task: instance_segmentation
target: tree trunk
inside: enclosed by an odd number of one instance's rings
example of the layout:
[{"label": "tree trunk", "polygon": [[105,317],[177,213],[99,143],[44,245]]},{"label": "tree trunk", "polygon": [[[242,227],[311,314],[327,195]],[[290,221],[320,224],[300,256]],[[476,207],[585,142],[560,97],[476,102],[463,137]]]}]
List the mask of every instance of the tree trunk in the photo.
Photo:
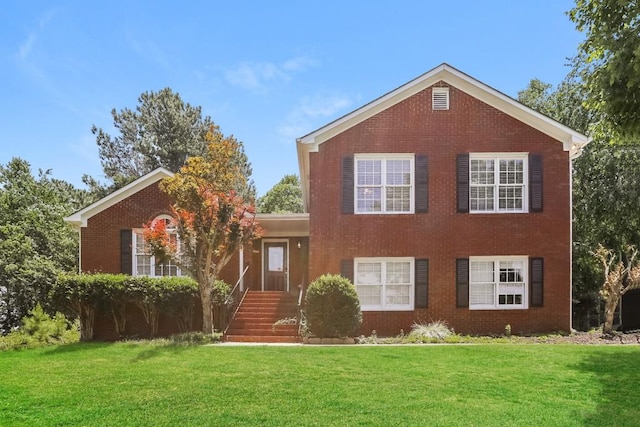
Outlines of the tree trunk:
[{"label": "tree trunk", "polygon": [[618,304],[619,298],[618,294],[613,293],[605,300],[605,320],[603,326],[603,334],[611,334],[613,326],[614,315]]},{"label": "tree trunk", "polygon": [[213,319],[212,310],[211,291],[210,287],[200,284],[200,294],[202,309],[202,332],[206,334],[212,334],[214,331]]}]

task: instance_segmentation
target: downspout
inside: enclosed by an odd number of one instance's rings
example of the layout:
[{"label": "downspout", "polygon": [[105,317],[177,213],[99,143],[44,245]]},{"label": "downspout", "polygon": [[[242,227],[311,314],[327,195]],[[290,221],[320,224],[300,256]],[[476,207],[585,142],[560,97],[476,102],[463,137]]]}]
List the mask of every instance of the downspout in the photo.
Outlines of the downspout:
[{"label": "downspout", "polygon": [[570,155],[569,158],[569,186],[570,194],[569,192],[570,200],[569,198],[570,220],[570,243],[569,247],[570,273],[569,280],[570,278],[569,309],[569,333],[573,332],[573,161],[576,158]]}]

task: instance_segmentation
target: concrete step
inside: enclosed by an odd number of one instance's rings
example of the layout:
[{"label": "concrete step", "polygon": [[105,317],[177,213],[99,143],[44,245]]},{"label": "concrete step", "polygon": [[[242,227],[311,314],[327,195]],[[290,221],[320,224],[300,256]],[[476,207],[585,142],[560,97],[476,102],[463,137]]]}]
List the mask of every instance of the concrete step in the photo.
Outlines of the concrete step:
[{"label": "concrete step", "polygon": [[231,335],[236,336],[293,336],[297,335],[298,331],[298,327],[292,329],[288,328],[287,329],[275,328],[276,329],[268,328],[264,329],[254,328],[242,328],[238,329],[230,328],[227,332],[227,336]]},{"label": "concrete step", "polygon": [[263,336],[241,335],[226,335],[225,340],[228,342],[240,342],[263,343],[297,343],[301,342],[300,336]]}]

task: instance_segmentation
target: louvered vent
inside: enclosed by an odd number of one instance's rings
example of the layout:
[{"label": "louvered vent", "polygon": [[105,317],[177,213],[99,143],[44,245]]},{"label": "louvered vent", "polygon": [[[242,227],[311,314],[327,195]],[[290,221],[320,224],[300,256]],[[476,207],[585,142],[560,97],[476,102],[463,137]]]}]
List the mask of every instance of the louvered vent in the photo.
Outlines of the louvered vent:
[{"label": "louvered vent", "polygon": [[449,110],[449,88],[436,87],[432,89],[432,110]]}]

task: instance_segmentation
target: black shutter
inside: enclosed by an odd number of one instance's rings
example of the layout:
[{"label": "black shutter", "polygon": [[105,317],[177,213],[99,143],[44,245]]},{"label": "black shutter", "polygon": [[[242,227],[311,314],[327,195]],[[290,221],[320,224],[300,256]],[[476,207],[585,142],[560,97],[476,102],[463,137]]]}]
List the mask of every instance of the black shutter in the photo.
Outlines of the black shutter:
[{"label": "black shutter", "polygon": [[457,307],[461,308],[465,308],[469,306],[469,258],[460,258],[456,260],[456,303]]},{"label": "black shutter", "polygon": [[415,259],[415,308],[424,308],[428,307],[428,295],[429,263],[428,259]]},{"label": "black shutter", "polygon": [[543,307],[543,291],[544,267],[543,258],[530,258],[530,306],[535,307]]},{"label": "black shutter", "polygon": [[417,155],[415,158],[415,213],[428,213],[428,158],[424,155]]},{"label": "black shutter", "polygon": [[342,160],[342,214],[354,214],[354,160],[353,156],[345,156]]},{"label": "black shutter", "polygon": [[543,212],[543,173],[542,156],[531,154],[529,157],[529,181],[530,189],[529,193],[530,197],[530,212]]},{"label": "black shutter", "polygon": [[457,157],[457,212],[462,213],[469,213],[469,154],[459,154]]},{"label": "black shutter", "polygon": [[132,230],[120,230],[120,240],[121,258],[120,262],[121,266],[121,273],[126,274],[132,274]]},{"label": "black shutter", "polygon": [[348,279],[353,283],[354,279],[354,263],[353,259],[344,259],[346,260],[341,260],[341,276]]}]

